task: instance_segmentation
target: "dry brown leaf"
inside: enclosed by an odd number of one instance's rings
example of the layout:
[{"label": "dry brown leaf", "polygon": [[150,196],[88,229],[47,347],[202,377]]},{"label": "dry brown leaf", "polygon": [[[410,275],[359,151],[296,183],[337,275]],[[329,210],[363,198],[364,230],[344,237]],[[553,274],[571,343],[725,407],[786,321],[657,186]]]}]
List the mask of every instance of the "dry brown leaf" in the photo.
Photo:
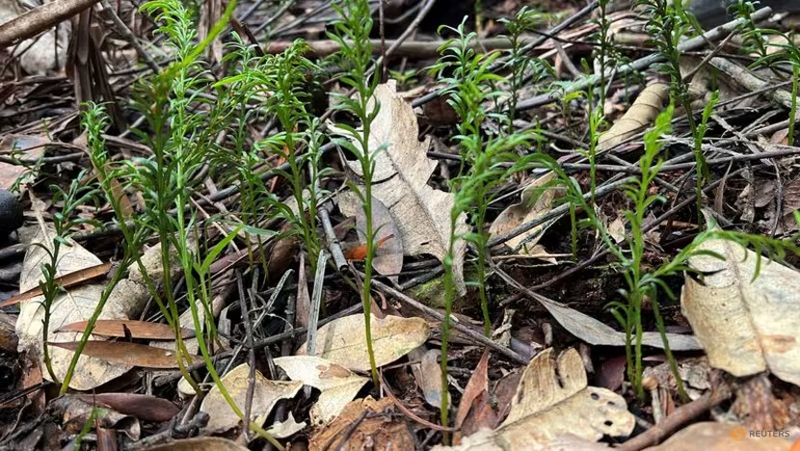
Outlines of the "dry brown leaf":
[{"label": "dry brown leaf", "polygon": [[[522,191],[520,202],[509,206],[495,219],[489,230],[491,235],[501,235],[512,230],[521,225],[542,216],[551,210],[553,201],[560,190],[556,187],[547,187],[555,178],[555,173],[550,172],[532,181]],[[529,237],[536,236],[526,243],[519,252],[526,255],[531,252],[543,234],[558,218],[555,218],[509,240],[505,244],[513,250]]]},{"label": "dry brown leaf", "polygon": [[715,422],[698,422],[685,428],[675,434],[660,445],[646,448],[645,451],[694,451],[698,450],[709,451],[790,451],[791,443],[784,439],[773,437],[750,437],[747,430],[740,426]]},{"label": "dry brown leaf", "polygon": [[148,447],[142,451],[248,451],[248,448],[241,446],[230,440],[218,437],[210,437],[202,437],[176,440],[169,443]]},{"label": "dry brown leaf", "polygon": [[[321,327],[317,334],[317,352],[320,357],[354,371],[370,371],[370,361],[366,346],[364,314],[356,314],[337,319]],[[376,365],[380,367],[401,358],[424,343],[430,335],[430,329],[427,323],[420,318],[406,318],[388,315],[384,318],[378,318],[373,315],[370,323],[373,348]],[[297,351],[297,355],[306,355],[306,342]]]},{"label": "dry brown leaf", "polygon": [[597,152],[603,152],[623,142],[627,139],[651,125],[659,113],[663,110],[663,106],[669,95],[669,85],[662,83],[655,83],[646,87],[639,95],[625,115],[621,118],[607,131],[600,136],[597,147]]},{"label": "dry brown leaf", "polygon": [[[55,279],[55,283],[66,289],[79,285],[98,278],[107,274],[112,267],[112,263],[102,263],[97,265],[81,269],[77,271],[66,274]],[[37,286],[12,297],[0,304],[0,308],[7,307],[32,298],[42,295],[41,287]]]},{"label": "dry brown leaf", "polygon": [[168,400],[145,394],[127,393],[98,393],[96,394],[79,394],[73,395],[87,403],[94,404],[104,405],[120,413],[133,416],[141,420],[157,422],[169,421],[179,413],[180,409],[174,404]]},{"label": "dry brown leaf", "polygon": [[753,280],[756,268],[757,254],[731,241],[716,239],[703,243],[698,249],[715,252],[726,260],[703,255],[692,257],[689,262],[690,266],[704,274],[702,283],[687,275],[681,296],[682,309],[709,358],[710,365],[740,377],[755,374],[769,369],[774,375],[787,382],[800,386],[800,317],[797,313],[800,308],[800,273],[763,257],[759,276]]},{"label": "dry brown leaf", "polygon": [[441,372],[441,367],[438,360],[441,351],[437,349],[432,349],[428,350],[423,346],[412,351],[409,355],[410,360],[419,362],[412,365],[411,369],[418,386],[419,386],[427,403],[434,407],[441,408],[442,395]]},{"label": "dry brown leaf", "polygon": [[[71,342],[80,339],[80,333],[54,333],[65,325],[90,319],[100,299],[104,285],[96,282],[75,287],[56,297],[51,308],[51,316],[47,340],[51,344],[55,342]],[[29,352],[42,358],[43,319],[44,309],[42,304],[43,296],[38,296],[22,302],[16,328],[19,339],[19,350]],[[148,298],[148,292],[144,285],[125,279],[114,288],[98,319],[128,319],[137,315]],[[131,367],[114,364],[85,355],[79,358],[70,387],[77,390],[89,390],[124,374]],[[71,240],[70,245],[61,247],[57,273],[58,277],[102,264],[101,260]],[[41,264],[48,258],[45,251],[38,246],[30,245],[26,254],[20,279],[20,291],[25,292],[37,286],[42,278]],[[60,380],[64,377],[72,359],[73,351],[55,348],[51,351],[51,362],[56,375]],[[29,240],[30,243],[40,243],[52,249],[53,230],[38,227]],[[45,372],[44,377],[49,380],[49,374]]]},{"label": "dry brown leaf", "polygon": [[321,451],[335,449],[345,451],[377,450],[386,451],[411,451],[416,449],[415,441],[405,421],[396,415],[384,414],[389,409],[393,408],[393,401],[387,397],[377,401],[370,397],[349,402],[340,416],[326,427],[320,430],[309,439],[309,451]]},{"label": "dry brown leaf", "polygon": [[462,436],[469,436],[483,429],[495,429],[499,423],[498,415],[489,402],[488,367],[490,352],[486,349],[465,388],[456,414],[455,427],[460,431],[456,433],[455,444],[459,443]]},{"label": "dry brown leaf", "polygon": [[[95,326],[92,331],[92,335],[111,337],[124,338],[130,337],[135,339],[158,340],[175,340],[175,333],[168,324],[129,320],[100,320],[95,323]],[[56,332],[83,332],[88,324],[88,321],[80,321],[71,324],[65,325],[56,330]],[[195,336],[195,331],[185,328],[181,328],[183,339],[191,338]]]},{"label": "dry brown leaf", "polygon": [[[251,409],[251,419],[259,425],[263,425],[276,403],[280,400],[294,397],[303,385],[301,381],[274,381],[265,378],[257,369],[255,375],[254,392]],[[231,429],[240,424],[241,420],[231,408],[216,385],[214,385],[203,400],[200,410],[209,414],[210,418],[207,429],[212,432],[223,432]],[[248,383],[248,378],[250,371],[249,365],[245,363],[234,368],[221,378],[227,391],[241,412],[244,412],[244,408],[247,397]]]},{"label": "dry brown leaf", "polygon": [[[369,145],[371,153],[385,145],[386,149],[376,154],[372,194],[387,206],[397,226],[405,255],[414,256],[428,253],[442,260],[447,253],[450,237],[450,214],[454,204],[454,195],[431,187],[427,183],[438,163],[425,155],[431,143],[429,138],[419,142],[417,118],[412,108],[396,91],[396,81],[377,86],[375,97],[380,105],[380,109],[371,127]],[[463,275],[463,267],[467,243],[459,239],[454,246],[453,273],[459,294],[463,295],[466,291]],[[466,214],[461,213],[457,221],[455,235],[461,235],[471,230],[466,221]],[[349,162],[351,169],[361,176],[360,162]],[[355,211],[342,211],[347,215],[354,215]],[[338,132],[347,135],[342,129]]]},{"label": "dry brown leaf", "polygon": [[[177,368],[178,364],[175,352],[155,347],[134,343],[114,341],[87,341],[82,351],[82,355],[125,366],[158,369],[168,369]],[[50,343],[51,346],[71,351],[77,351],[80,341],[72,342],[58,342]],[[198,356],[190,356],[189,365],[203,362]]]},{"label": "dry brown leaf", "polygon": [[357,375],[348,369],[320,357],[299,355],[275,358],[275,365],[283,369],[291,380],[301,381],[306,385],[319,389],[321,393],[319,399],[312,407],[310,413],[311,423],[316,426],[324,425],[335,419],[368,381],[368,379]]}]

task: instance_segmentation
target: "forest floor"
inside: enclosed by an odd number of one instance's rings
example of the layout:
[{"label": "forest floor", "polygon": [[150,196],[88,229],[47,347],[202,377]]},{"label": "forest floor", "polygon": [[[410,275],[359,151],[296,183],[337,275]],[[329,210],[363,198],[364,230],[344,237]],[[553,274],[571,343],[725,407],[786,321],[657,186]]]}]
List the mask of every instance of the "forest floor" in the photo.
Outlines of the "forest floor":
[{"label": "forest floor", "polygon": [[180,450],[184,449],[457,450],[800,450],[800,193],[796,121],[800,63],[797,34],[800,15],[741,3],[736,12],[685,10],[669,1],[493,0],[455,2],[443,0],[126,1],[54,0],[28,12],[15,0],[0,1],[0,324],[0,449]]}]

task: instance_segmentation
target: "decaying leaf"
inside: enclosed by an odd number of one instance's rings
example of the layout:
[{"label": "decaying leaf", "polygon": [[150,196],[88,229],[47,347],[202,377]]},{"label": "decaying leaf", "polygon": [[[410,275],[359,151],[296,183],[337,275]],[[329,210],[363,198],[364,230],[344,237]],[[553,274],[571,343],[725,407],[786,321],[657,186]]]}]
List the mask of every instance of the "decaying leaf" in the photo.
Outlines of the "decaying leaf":
[{"label": "decaying leaf", "polygon": [[241,446],[230,440],[219,437],[211,437],[207,436],[203,437],[175,440],[168,443],[145,448],[144,451],[248,451],[248,448]]},{"label": "decaying leaf", "polygon": [[[378,273],[386,275],[395,274],[388,278],[397,283],[398,279],[397,274],[401,272],[403,264],[403,241],[399,238],[401,234],[390,212],[382,202],[373,196],[372,209],[372,216],[373,228],[376,232],[376,250],[372,265]],[[358,197],[353,192],[342,192],[339,197],[339,207],[345,215],[354,215],[356,219],[356,228],[360,243],[366,243],[366,238],[364,232],[366,228],[366,219]]]},{"label": "decaying leaf", "polygon": [[[354,371],[370,371],[370,361],[366,345],[364,315],[358,314],[337,319],[321,327],[317,334],[317,352],[320,357]],[[427,323],[420,318],[406,318],[389,315],[382,319],[372,315],[370,324],[374,355],[377,366],[382,366],[392,362],[407,354],[424,343],[429,337],[430,329]],[[306,355],[306,343],[297,350],[297,355]]]},{"label": "decaying leaf", "polygon": [[458,430],[455,437],[455,443],[459,443],[463,436],[469,436],[483,429],[493,429],[498,426],[500,418],[490,402],[488,378],[488,364],[490,354],[488,348],[483,354],[477,366],[473,372],[465,388],[456,414],[455,425]]},{"label": "decaying leaf", "polygon": [[[101,263],[101,264],[89,267],[70,273],[66,274],[55,279],[55,283],[66,289],[98,278],[108,273],[112,266],[112,263]],[[27,300],[42,295],[41,287],[36,286],[32,288],[8,299],[0,304],[0,308],[14,305],[22,301]]]},{"label": "decaying leaf", "polygon": [[422,391],[425,399],[431,406],[441,408],[442,395],[441,372],[441,367],[437,359],[442,352],[437,349],[426,350],[424,346],[412,351],[409,355],[410,360],[419,362],[412,365],[411,369],[419,387]]},{"label": "decaying leaf", "polygon": [[274,359],[276,365],[285,371],[291,380],[300,381],[321,391],[318,401],[312,406],[310,414],[312,425],[324,425],[335,419],[368,381],[368,379],[357,375],[346,368],[320,357],[312,356],[297,355],[278,358]]},{"label": "decaying leaf", "polygon": [[783,438],[762,436],[758,437],[749,436],[748,432],[745,428],[732,424],[713,422],[699,422],[686,427],[672,436],[660,445],[646,448],[645,451],[693,451],[697,450],[718,451],[793,451],[794,447],[790,449],[791,443]]},{"label": "decaying leaf", "polygon": [[525,369],[509,414],[498,430],[499,436],[511,449],[539,449],[557,437],[570,434],[586,440],[597,441],[605,435],[612,437],[626,437],[632,432],[635,425],[634,416],[628,411],[624,398],[606,389],[588,386],[587,376],[579,353],[571,348],[554,359],[554,350],[550,348],[537,355]]},{"label": "decaying leaf", "polygon": [[[508,232],[525,223],[533,220],[547,213],[550,209],[558,191],[557,187],[547,187],[555,178],[555,173],[549,172],[533,181],[524,188],[520,197],[520,202],[509,206],[497,217],[490,227],[489,232],[493,235],[501,235]],[[524,241],[530,237],[534,237],[527,241],[520,250],[521,255],[529,253],[538,242],[542,234],[559,218],[555,218],[509,240],[505,244],[514,250]]]},{"label": "decaying leaf", "polygon": [[359,451],[367,449],[390,451],[406,451],[415,449],[415,441],[405,421],[400,420],[398,416],[384,413],[389,409],[393,408],[393,401],[387,397],[377,401],[370,397],[349,402],[338,418],[312,436],[309,441],[309,451],[323,451],[327,449],[337,449],[345,451]]},{"label": "decaying leaf", "polygon": [[[157,369],[167,369],[178,368],[177,356],[174,351],[139,344],[120,341],[87,341],[82,351],[82,355],[99,359],[103,361],[129,367],[137,367]],[[72,342],[58,342],[50,343],[50,346],[76,352],[79,346],[79,341]],[[196,356],[189,356],[188,364],[199,364],[202,360]]]},{"label": "decaying leaf", "polygon": [[[95,324],[92,330],[92,335],[123,338],[129,337],[138,339],[157,340],[175,340],[175,333],[168,324],[129,320],[99,320]],[[88,325],[88,321],[81,321],[63,326],[56,330],[56,332],[83,332]],[[195,336],[195,331],[185,328],[181,328],[181,334],[184,339],[190,338]]]},{"label": "decaying leaf", "polygon": [[[537,293],[529,292],[531,296],[543,305],[559,324],[572,334],[591,345],[616,346],[625,346],[625,334],[598,320],[588,315],[559,303]],[[671,350],[700,350],[700,345],[694,336],[671,333],[667,333],[666,336]],[[643,345],[664,349],[664,343],[659,332],[643,332],[642,337]]]},{"label": "decaying leaf", "polygon": [[177,415],[181,411],[178,407],[170,401],[150,395],[131,393],[96,393],[92,394],[80,394],[74,395],[85,402],[91,404],[96,404],[109,407],[120,413],[134,416],[140,420],[157,422],[168,421]]},{"label": "decaying leaf", "polygon": [[[431,187],[427,183],[438,163],[434,160],[427,158],[426,153],[430,145],[430,137],[419,142],[417,119],[412,108],[396,91],[396,81],[377,86],[374,97],[380,103],[380,109],[371,127],[369,151],[373,152],[385,145],[386,149],[375,154],[374,183],[371,194],[387,206],[397,226],[405,255],[414,256],[429,253],[441,260],[447,253],[450,237],[450,212],[454,205],[454,195]],[[466,290],[463,278],[463,268],[466,246],[464,240],[457,240],[454,250],[453,272],[459,294],[464,294]],[[462,213],[458,218],[455,234],[460,235],[470,231],[466,221],[466,215]],[[349,162],[351,169],[361,176],[360,162]],[[342,134],[347,134],[342,130],[338,130]]]},{"label": "decaying leaf", "polygon": [[306,422],[302,422],[298,423],[295,419],[291,410],[288,414],[287,419],[283,421],[274,423],[267,431],[268,434],[275,438],[280,439],[287,438],[303,430],[307,426]]},{"label": "decaying leaf", "polygon": [[600,136],[598,141],[597,152],[602,152],[619,144],[652,124],[658,114],[662,112],[663,106],[669,95],[669,85],[662,83],[654,83],[643,90],[636,99],[626,114],[616,122],[610,129]]},{"label": "decaying leaf", "polygon": [[800,317],[797,313],[800,308],[800,273],[763,257],[759,276],[754,279],[758,255],[731,241],[716,239],[702,243],[699,249],[716,253],[725,260],[703,255],[690,258],[689,265],[705,275],[700,282],[687,275],[681,296],[682,309],[709,358],[710,365],[740,377],[754,374],[767,370],[784,381],[800,386]]},{"label": "decaying leaf", "polygon": [[[262,426],[273,407],[280,400],[294,397],[303,385],[301,381],[273,381],[266,378],[256,369],[251,419],[258,424]],[[240,424],[241,420],[231,408],[215,384],[203,400],[200,410],[209,414],[210,418],[207,429],[213,432],[223,432],[231,429]],[[248,382],[250,367],[246,363],[236,367],[222,377],[222,382],[239,409],[243,412],[247,396]]]},{"label": "decaying leaf", "polygon": [[627,409],[624,398],[606,389],[588,386],[587,376],[579,354],[575,349],[568,349],[555,360],[554,351],[550,348],[537,355],[526,368],[520,381],[508,416],[498,429],[491,431],[485,429],[463,440],[461,446],[452,448],[442,447],[433,448],[439,450],[498,450],[510,451],[519,450],[540,451],[545,450],[600,449],[604,446],[593,443],[605,436],[616,437],[626,437],[632,432],[635,425],[635,418]]},{"label": "decaying leaf", "polygon": [[[104,287],[102,283],[90,283],[70,289],[56,298],[53,302],[47,339],[48,343],[61,342],[72,342],[80,339],[80,333],[54,333],[57,329],[72,323],[88,320],[93,314]],[[20,351],[27,351],[42,358],[43,295],[22,302],[16,327]],[[128,319],[138,314],[148,297],[145,286],[128,280],[122,280],[113,290],[100,315],[100,319]],[[88,356],[81,356],[70,384],[71,389],[88,390],[111,380],[127,372],[132,367],[115,364]],[[73,241],[69,246],[62,246],[57,271],[58,277],[102,264],[98,258]],[[41,264],[49,259],[44,249],[31,244],[25,257],[20,278],[20,291],[25,292],[37,286],[42,278]],[[65,376],[73,355],[72,351],[51,347],[51,361],[56,376],[61,379]],[[52,248],[53,230],[38,228],[29,241]],[[43,376],[49,380],[49,373]]]}]

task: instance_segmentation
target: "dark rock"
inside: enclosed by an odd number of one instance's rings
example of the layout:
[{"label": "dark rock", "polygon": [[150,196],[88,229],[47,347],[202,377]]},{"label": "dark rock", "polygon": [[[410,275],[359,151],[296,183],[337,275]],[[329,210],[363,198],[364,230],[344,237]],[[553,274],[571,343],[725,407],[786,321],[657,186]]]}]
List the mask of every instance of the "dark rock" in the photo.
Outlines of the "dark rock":
[{"label": "dark rock", "polygon": [[16,195],[6,190],[0,189],[0,239],[4,239],[12,232],[16,230],[23,225],[24,219],[23,211]]}]

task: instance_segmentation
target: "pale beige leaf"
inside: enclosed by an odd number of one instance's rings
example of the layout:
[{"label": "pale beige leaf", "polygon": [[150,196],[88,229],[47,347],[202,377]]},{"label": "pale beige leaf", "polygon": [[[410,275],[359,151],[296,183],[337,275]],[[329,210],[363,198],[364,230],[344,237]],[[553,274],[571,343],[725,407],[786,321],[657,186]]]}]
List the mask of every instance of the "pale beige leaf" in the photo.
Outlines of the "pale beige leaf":
[{"label": "pale beige leaf", "polygon": [[412,372],[425,399],[431,406],[441,408],[442,395],[441,372],[441,367],[438,360],[441,351],[437,349],[426,350],[425,347],[419,347],[409,354],[409,360],[419,362],[411,366]]},{"label": "pale beige leaf", "polygon": [[[364,315],[356,314],[337,319],[323,326],[318,330],[316,348],[319,356],[353,371],[370,371],[369,356],[367,352]],[[370,325],[373,349],[377,366],[382,366],[392,362],[407,354],[425,342],[431,333],[427,323],[420,318],[406,318],[389,315],[384,318],[378,318],[372,315]],[[297,350],[297,355],[306,355],[306,343]]]},{"label": "pale beige leaf", "polygon": [[[261,426],[277,402],[282,399],[286,399],[294,397],[303,385],[301,381],[274,381],[265,378],[257,369],[255,373],[254,394],[251,409],[251,419]],[[210,418],[207,429],[212,432],[223,432],[238,426],[241,420],[226,401],[218,387],[214,385],[203,400],[200,410],[209,414]],[[241,412],[244,412],[248,387],[249,365],[245,363],[229,371],[222,379],[225,388]]]},{"label": "pale beige leaf", "polygon": [[[540,302],[557,321],[570,333],[592,345],[613,346],[625,346],[625,334],[600,321],[588,315],[542,296],[538,295],[534,298]],[[671,333],[666,334],[670,349],[674,351],[679,350],[683,351],[700,349],[700,345],[694,336]],[[660,332],[643,332],[642,337],[642,343],[647,346],[663,349],[664,345]]]},{"label": "pale beige leaf", "polygon": [[[551,210],[553,201],[558,193],[558,187],[544,187],[555,179],[555,173],[549,172],[534,180],[524,188],[520,197],[520,202],[509,206],[495,219],[489,230],[491,235],[501,235],[510,231],[523,224],[542,216]],[[558,218],[556,218],[508,240],[505,244],[513,250],[529,237],[533,237],[520,249],[520,254],[527,254],[531,252],[543,234]]]},{"label": "pale beige leaf", "polygon": [[669,85],[662,83],[655,83],[646,87],[639,95],[624,116],[615,122],[611,128],[600,136],[598,141],[597,152],[602,152],[619,144],[651,125],[659,113],[663,110],[663,106],[669,96]]},{"label": "pale beige leaf", "polygon": [[289,437],[303,430],[307,426],[306,422],[302,422],[298,423],[295,419],[292,412],[290,411],[286,420],[274,423],[267,431],[268,434],[276,438],[281,439]]},{"label": "pale beige leaf", "polygon": [[[405,255],[414,256],[428,253],[442,260],[448,251],[450,236],[450,214],[454,204],[454,195],[431,187],[427,183],[438,163],[425,155],[430,145],[430,137],[419,142],[417,118],[412,108],[396,91],[396,81],[377,86],[374,96],[381,106],[370,130],[369,151],[373,152],[386,145],[385,149],[375,154],[374,183],[371,194],[387,206],[399,230]],[[459,239],[454,246],[453,273],[459,294],[464,294],[466,290],[463,278],[463,267],[467,243]],[[466,221],[466,214],[461,213],[457,221],[455,235],[467,233],[470,229]],[[361,172],[360,162],[349,162],[350,168],[360,176]]]},{"label": "pale beige leaf", "polygon": [[736,376],[747,376],[767,370],[784,381],[800,386],[800,317],[797,313],[800,308],[800,276],[798,272],[763,257],[759,276],[753,281],[758,255],[731,241],[716,239],[701,244],[700,249],[715,252],[726,259],[722,260],[708,255],[690,258],[689,265],[704,274],[702,283],[687,275],[681,297],[683,311],[708,357],[712,367],[722,369]]},{"label": "pale beige leaf", "polygon": [[764,436],[756,437],[749,436],[748,429],[734,424],[727,424],[715,422],[700,422],[690,425],[673,435],[662,444],[652,447],[645,448],[645,451],[694,451],[698,450],[711,451],[790,451],[791,443],[785,439],[777,437],[768,437]]},{"label": "pale beige leaf", "polygon": [[342,410],[355,396],[368,381],[368,379],[358,375],[346,368],[323,358],[314,356],[298,355],[278,358],[274,359],[276,365],[285,371],[290,379],[300,381],[321,391],[320,397],[311,410],[311,420],[314,425],[325,425],[337,417]]},{"label": "pale beige leaf", "polygon": [[557,438],[569,434],[585,440],[596,441],[604,436],[625,437],[633,431],[635,420],[627,408],[624,398],[606,389],[588,386],[586,373],[579,353],[574,349],[569,349],[556,358],[551,347],[537,355],[528,366],[522,376],[508,416],[501,426],[496,430],[496,434],[505,449],[519,449],[536,450],[543,449]]},{"label": "pale beige leaf", "polygon": [[[372,216],[373,228],[376,232],[375,241],[379,245],[375,252],[372,266],[379,274],[390,275],[389,279],[397,283],[399,279],[397,275],[402,271],[404,251],[400,232],[389,210],[381,201],[373,196],[372,209]],[[356,228],[360,243],[366,243],[365,231],[366,227],[366,218],[359,197],[354,193],[347,191],[338,195],[339,205],[342,212],[347,215],[356,217]]]},{"label": "pale beige leaf", "polygon": [[[87,320],[93,315],[104,288],[103,283],[92,283],[68,289],[66,293],[57,296],[53,302],[47,338],[48,342],[71,342],[79,340],[83,332],[56,333],[58,329],[69,324]],[[16,330],[19,337],[19,350],[38,356],[44,369],[42,348],[44,308],[42,304],[44,297],[40,295],[20,303],[20,314],[16,324]],[[114,288],[98,319],[129,319],[138,315],[147,299],[146,287],[128,280],[123,280]],[[129,371],[132,367],[108,362],[97,358],[80,356],[69,387],[78,390],[89,390],[105,383]],[[29,239],[30,245],[23,261],[23,269],[20,276],[20,291],[24,292],[38,285],[42,277],[41,264],[49,260],[46,251],[33,243],[40,243],[52,249],[53,230],[38,227]],[[101,260],[76,243],[70,240],[70,246],[61,246],[57,274],[61,276],[100,264]],[[66,374],[74,353],[69,350],[51,347],[50,357],[55,375],[61,380]],[[92,336],[92,340],[104,340],[104,337]],[[50,381],[49,373],[45,371],[42,375]]]},{"label": "pale beige leaf", "polygon": [[[483,429],[476,433],[464,438],[458,446],[448,446],[438,445],[433,447],[431,451],[516,451],[520,449],[534,449],[532,448],[517,448],[517,443],[514,441],[509,441],[500,436],[493,430]],[[571,434],[558,437],[536,449],[540,451],[606,451],[610,449],[606,444],[587,441]]]}]

